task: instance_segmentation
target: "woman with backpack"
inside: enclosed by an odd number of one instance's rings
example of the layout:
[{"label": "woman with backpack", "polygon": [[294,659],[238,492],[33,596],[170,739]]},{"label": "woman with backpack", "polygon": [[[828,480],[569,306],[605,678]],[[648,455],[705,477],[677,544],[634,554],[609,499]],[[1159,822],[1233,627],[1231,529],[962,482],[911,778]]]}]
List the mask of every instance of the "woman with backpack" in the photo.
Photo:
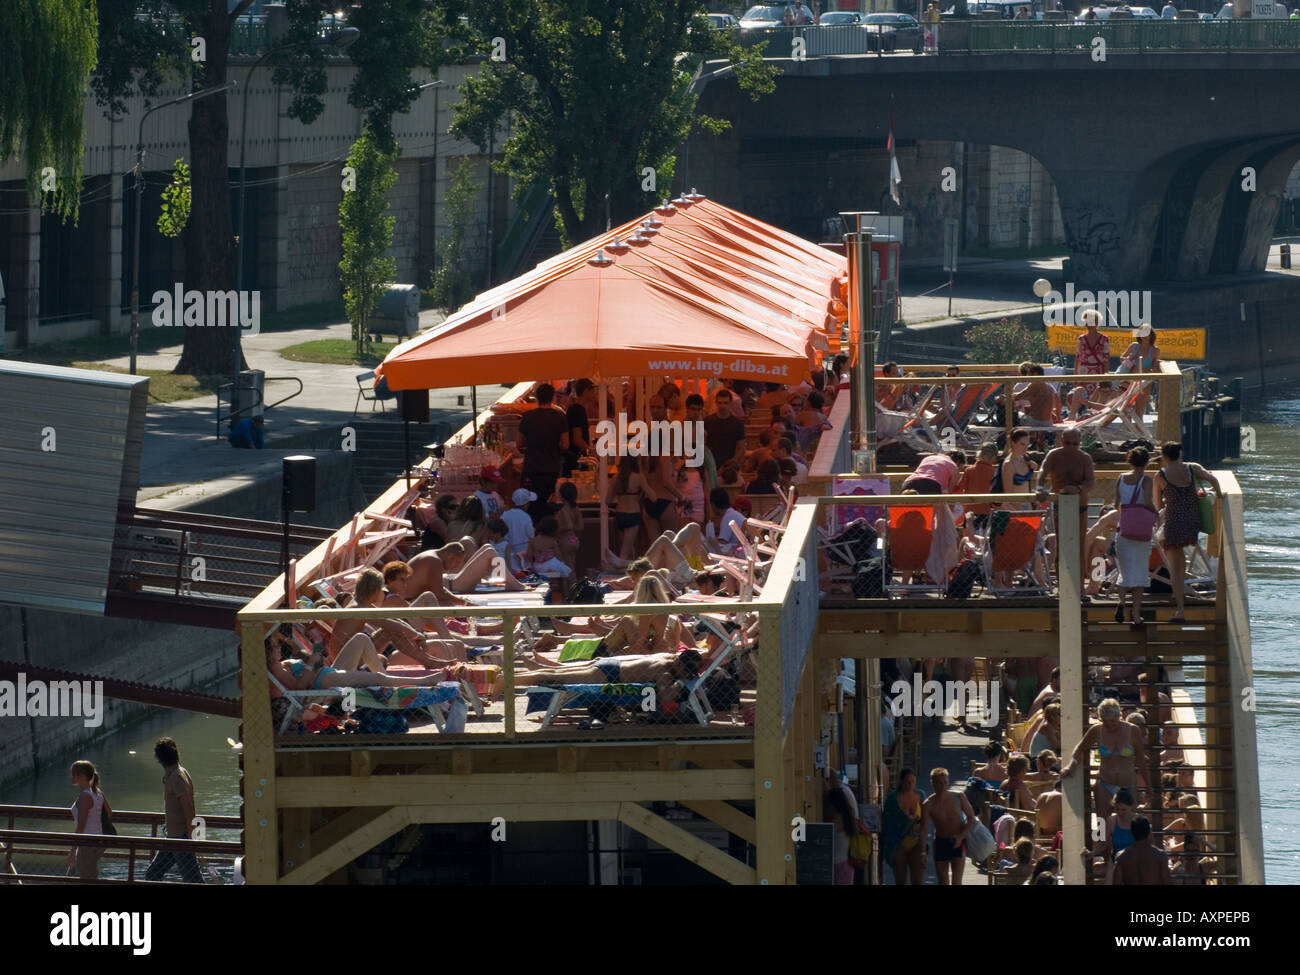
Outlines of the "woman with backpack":
[{"label": "woman with backpack", "polygon": [[1135,447],[1128,452],[1127,459],[1132,469],[1116,481],[1116,505],[1120,513],[1119,529],[1115,543],[1116,557],[1120,573],[1119,587],[1120,597],[1115,617],[1116,622],[1123,622],[1125,605],[1131,592],[1133,604],[1130,620],[1134,628],[1142,626],[1142,598],[1148,582],[1151,541],[1157,513],[1153,498],[1154,492],[1153,482],[1145,475],[1150,453],[1145,448]]},{"label": "woman with backpack", "polygon": [[[74,833],[103,836],[106,832],[104,826],[113,812],[99,786],[100,776],[94,764],[86,760],[80,760],[73,763],[70,770],[72,784],[79,789],[78,799],[70,809],[75,823]],[[99,846],[78,846],[70,848],[67,864],[70,873],[74,867],[80,880],[94,880],[98,878],[98,863],[106,849]]]}]

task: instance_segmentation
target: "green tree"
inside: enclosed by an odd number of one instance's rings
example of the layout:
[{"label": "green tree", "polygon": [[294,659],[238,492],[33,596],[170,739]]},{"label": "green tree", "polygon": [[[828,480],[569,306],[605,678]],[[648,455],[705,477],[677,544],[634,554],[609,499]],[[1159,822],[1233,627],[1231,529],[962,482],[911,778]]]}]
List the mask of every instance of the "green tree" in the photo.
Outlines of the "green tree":
[{"label": "green tree", "polygon": [[339,211],[343,258],[339,266],[346,310],[353,327],[357,356],[363,355],[369,344],[368,321],[385,285],[396,275],[396,261],[383,255],[392,244],[395,218],[386,214],[388,191],[397,183],[396,153],[383,151],[374,135],[368,130],[353,144],[346,163],[355,173],[355,187],[344,192]]},{"label": "green tree", "polygon": [[518,194],[540,181],[551,188],[566,242],[582,240],[604,230],[606,196],[614,223],[629,219],[666,195],[671,184],[674,153],[695,124],[720,132],[728,123],[694,114],[696,100],[689,71],[695,60],[682,52],[730,59],[740,84],[754,96],[773,90],[774,70],[762,61],[760,50],[741,48],[727,32],[710,30],[701,0],[474,0],[464,0],[465,14],[485,58],[480,72],[465,82],[450,131],[486,149],[508,114],[512,125],[499,168],[515,177]]},{"label": "green tree", "polygon": [[84,136],[84,103],[88,80],[95,67],[98,18],[95,4],[86,0],[9,0],[0,3],[0,163],[13,156],[25,159],[28,190],[34,195],[50,182],[48,169],[53,170],[53,190],[42,193],[42,206],[74,220],[78,216]]},{"label": "green tree", "polygon": [[162,192],[162,205],[158,220],[159,231],[166,236],[172,238],[179,237],[187,225],[191,207],[191,195],[189,167],[182,158],[175,161],[172,180]]},{"label": "green tree", "polygon": [[977,325],[966,331],[965,338],[971,346],[969,357],[974,362],[992,364],[1017,364],[1024,361],[1043,362],[1048,358],[1049,352],[1045,331],[1033,331],[1004,317],[995,322],[987,322]]},{"label": "green tree", "polygon": [[[228,78],[232,24],[251,7],[254,0],[99,0],[99,65],[91,85],[106,114],[121,114],[129,96],[137,92],[152,100],[163,84],[186,79],[193,88],[221,86]],[[455,20],[446,2],[430,6],[423,0],[368,0],[349,10],[349,23],[363,32],[346,53],[358,69],[349,92],[349,102],[364,111],[369,128],[391,143],[392,113],[407,110],[419,95],[409,71],[414,67],[435,67],[455,52],[441,42]],[[186,287],[204,291],[232,290],[236,279],[235,232],[231,216],[228,148],[230,139],[227,98],[218,96],[192,102],[189,121],[192,215],[184,235]],[[272,60],[276,82],[293,86],[294,96],[288,114],[305,123],[312,123],[323,110],[326,85],[325,48],[316,44],[321,17],[343,5],[334,0],[286,0],[289,30],[278,42]],[[184,349],[175,372],[199,375],[227,373],[231,369],[238,329],[184,329]],[[194,61],[194,39],[202,37],[204,60]],[[246,81],[246,69],[235,73],[241,85]],[[0,0],[2,10],[13,0]]]},{"label": "green tree", "polygon": [[448,230],[435,242],[438,261],[429,292],[439,309],[448,315],[459,308],[473,294],[464,252],[465,238],[479,195],[480,185],[473,177],[474,166],[464,158],[453,175],[443,205]]}]

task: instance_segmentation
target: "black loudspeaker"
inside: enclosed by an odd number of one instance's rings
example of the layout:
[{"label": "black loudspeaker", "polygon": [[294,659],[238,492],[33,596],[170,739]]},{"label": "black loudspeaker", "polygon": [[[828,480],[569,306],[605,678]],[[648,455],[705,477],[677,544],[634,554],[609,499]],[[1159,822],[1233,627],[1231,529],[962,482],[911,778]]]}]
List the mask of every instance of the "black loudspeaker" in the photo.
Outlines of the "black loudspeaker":
[{"label": "black loudspeaker", "polygon": [[401,408],[401,418],[404,422],[429,423],[429,392],[426,388],[415,390],[404,390],[399,392],[399,397]]},{"label": "black loudspeaker", "polygon": [[316,505],[316,460],[313,456],[289,456],[283,459],[283,473],[286,510],[294,512],[314,512]]}]

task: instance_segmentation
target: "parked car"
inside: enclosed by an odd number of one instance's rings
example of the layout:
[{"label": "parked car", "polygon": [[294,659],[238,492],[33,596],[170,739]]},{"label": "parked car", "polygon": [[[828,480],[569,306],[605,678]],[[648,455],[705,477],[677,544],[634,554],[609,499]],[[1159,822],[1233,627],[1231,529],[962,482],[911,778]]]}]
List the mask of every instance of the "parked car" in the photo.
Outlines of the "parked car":
[{"label": "parked car", "polygon": [[883,51],[891,51],[910,48],[915,53],[921,53],[924,42],[924,33],[921,24],[910,15],[899,13],[872,13],[865,17],[865,29],[871,32],[870,46],[872,50],[879,50],[883,44]]},{"label": "parked car", "polygon": [[816,24],[816,17],[806,3],[774,3],[750,7],[738,22],[741,29],[768,29],[785,26],[785,16],[788,7],[795,7],[797,12],[801,9],[807,25]]},{"label": "parked car", "polygon": [[861,25],[863,21],[863,15],[853,11],[829,11],[821,14],[818,24],[822,26],[842,26]]},{"label": "parked car", "polygon": [[1128,8],[1133,19],[1143,19],[1156,20],[1161,19],[1159,14],[1154,8],[1145,6],[1137,6]]},{"label": "parked car", "polygon": [[720,30],[726,30],[735,28],[739,26],[737,18],[728,13],[708,13],[708,19],[712,28]]}]

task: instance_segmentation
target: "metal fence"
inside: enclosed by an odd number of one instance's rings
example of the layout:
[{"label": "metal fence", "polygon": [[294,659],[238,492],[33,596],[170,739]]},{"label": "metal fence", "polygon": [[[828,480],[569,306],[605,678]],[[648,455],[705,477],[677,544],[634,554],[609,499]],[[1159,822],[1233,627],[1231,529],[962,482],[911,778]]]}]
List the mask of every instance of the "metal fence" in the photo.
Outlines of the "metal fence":
[{"label": "metal fence", "polygon": [[1300,21],[1278,20],[1169,21],[1160,20],[1132,20],[1065,23],[976,22],[969,25],[967,53],[1006,53],[1017,52],[1050,53],[1091,52],[1097,38],[1103,38],[1108,52],[1263,50],[1300,50]]},{"label": "metal fence", "polygon": [[[1103,38],[1108,52],[1187,51],[1300,51],[1300,20],[1233,20],[1220,21],[1114,20],[1079,23],[992,21],[955,22],[941,25],[938,36],[940,53],[1052,53],[1091,52],[1095,38]],[[892,50],[887,36],[885,50],[879,52],[875,34],[856,25],[841,26],[781,27],[738,31],[738,43],[750,48],[765,42],[764,57],[801,60],[831,56],[911,53],[912,44],[900,41],[897,50]]]}]

